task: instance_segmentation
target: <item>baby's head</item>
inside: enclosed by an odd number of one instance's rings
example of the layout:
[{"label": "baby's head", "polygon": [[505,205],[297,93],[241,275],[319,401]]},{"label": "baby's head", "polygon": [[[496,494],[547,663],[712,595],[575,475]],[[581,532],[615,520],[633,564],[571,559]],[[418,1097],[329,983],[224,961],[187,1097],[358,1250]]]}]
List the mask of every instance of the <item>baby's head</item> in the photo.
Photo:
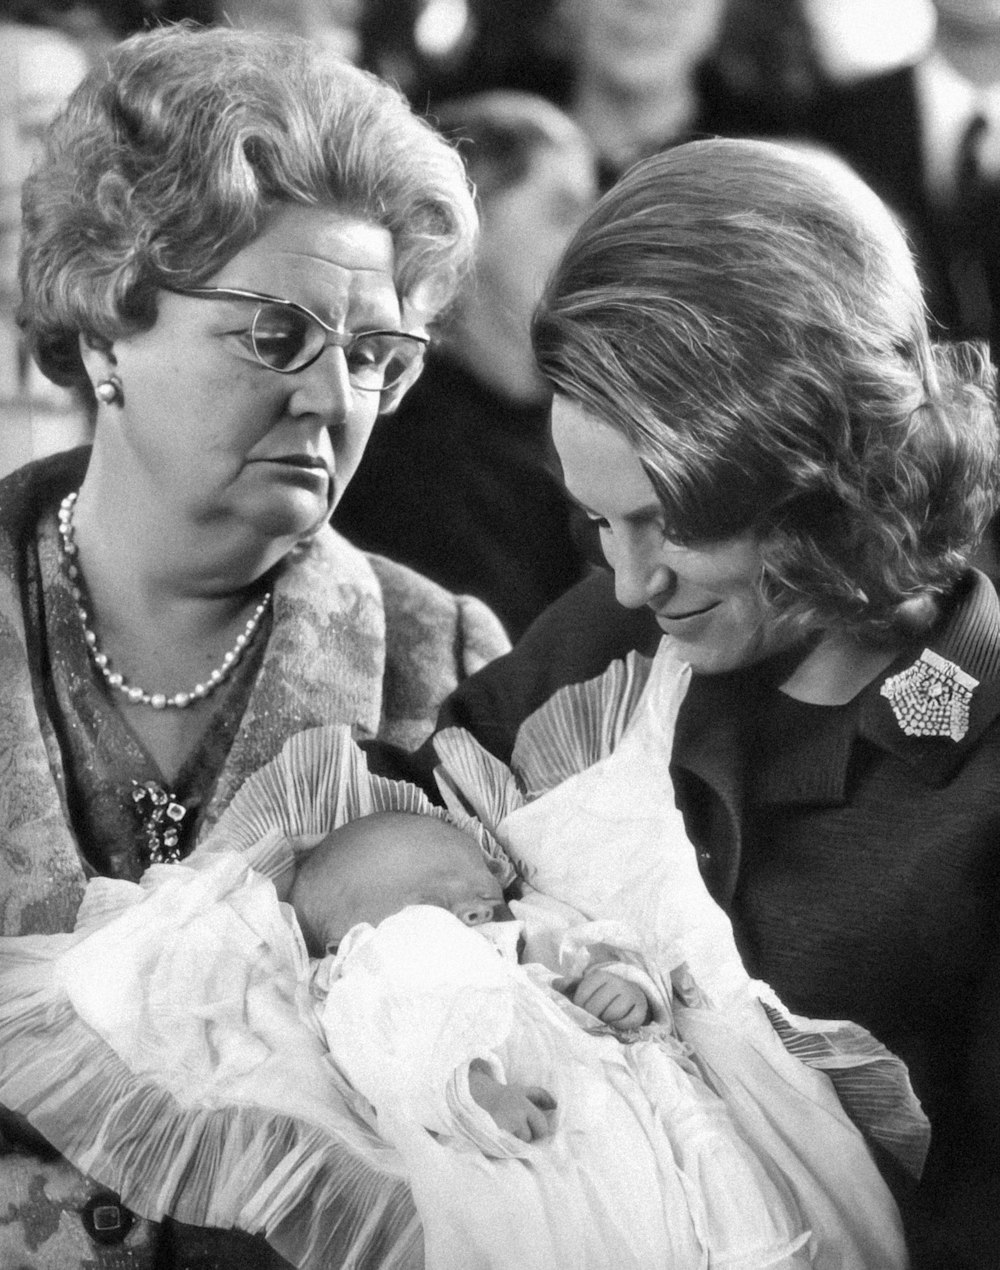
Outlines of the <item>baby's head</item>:
[{"label": "baby's head", "polygon": [[412,904],[426,904],[445,908],[471,927],[506,915],[501,884],[490,871],[482,849],[474,838],[439,816],[406,812],[386,812],[360,817],[331,832],[305,855],[298,869],[288,898],[297,915],[310,954],[317,957],[335,949],[349,929],[362,921],[374,924]]}]

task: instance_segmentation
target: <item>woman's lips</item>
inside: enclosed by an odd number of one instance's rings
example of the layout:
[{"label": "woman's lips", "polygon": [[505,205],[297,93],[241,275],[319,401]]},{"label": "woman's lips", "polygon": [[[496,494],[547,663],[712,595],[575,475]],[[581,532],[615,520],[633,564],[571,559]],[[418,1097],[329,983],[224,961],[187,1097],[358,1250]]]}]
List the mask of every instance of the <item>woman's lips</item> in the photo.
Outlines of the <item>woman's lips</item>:
[{"label": "woman's lips", "polygon": [[333,482],[333,472],[329,464],[322,457],[305,454],[286,454],[258,458],[252,461],[257,464],[273,465],[284,470],[290,478],[302,480],[313,483],[322,477],[331,487]]},{"label": "woman's lips", "polygon": [[715,601],[710,604],[701,608],[675,613],[671,613],[654,609],[656,620],[673,624],[701,617],[713,611],[722,601]]},{"label": "woman's lips", "polygon": [[258,459],[257,462],[268,462],[290,467],[310,469],[320,471],[329,477],[332,473],[326,461],[320,457],[307,454],[289,454]]}]

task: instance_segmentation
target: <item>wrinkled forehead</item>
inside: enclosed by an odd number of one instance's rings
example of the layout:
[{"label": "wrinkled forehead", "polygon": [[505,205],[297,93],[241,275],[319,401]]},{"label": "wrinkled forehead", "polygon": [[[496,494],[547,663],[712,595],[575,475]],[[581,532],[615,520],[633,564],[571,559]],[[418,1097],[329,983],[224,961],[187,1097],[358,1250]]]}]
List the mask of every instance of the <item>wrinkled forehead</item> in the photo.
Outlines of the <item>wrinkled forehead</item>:
[{"label": "wrinkled forehead", "polygon": [[400,305],[396,290],[394,245],[388,230],[363,219],[328,207],[287,204],[276,210],[262,233],[225,264],[211,280],[212,285],[251,290],[296,302],[312,311],[333,327],[397,329],[400,324]]}]

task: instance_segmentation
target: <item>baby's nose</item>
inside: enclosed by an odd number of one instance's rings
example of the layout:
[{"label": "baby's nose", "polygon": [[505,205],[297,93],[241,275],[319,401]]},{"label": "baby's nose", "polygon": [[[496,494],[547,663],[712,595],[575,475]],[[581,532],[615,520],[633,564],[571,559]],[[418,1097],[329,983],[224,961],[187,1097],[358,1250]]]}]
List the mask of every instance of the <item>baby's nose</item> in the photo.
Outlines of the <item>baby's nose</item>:
[{"label": "baby's nose", "polygon": [[488,901],[483,901],[478,903],[465,905],[458,910],[456,914],[463,923],[471,927],[485,924],[494,920],[494,912],[496,908],[502,906]]}]

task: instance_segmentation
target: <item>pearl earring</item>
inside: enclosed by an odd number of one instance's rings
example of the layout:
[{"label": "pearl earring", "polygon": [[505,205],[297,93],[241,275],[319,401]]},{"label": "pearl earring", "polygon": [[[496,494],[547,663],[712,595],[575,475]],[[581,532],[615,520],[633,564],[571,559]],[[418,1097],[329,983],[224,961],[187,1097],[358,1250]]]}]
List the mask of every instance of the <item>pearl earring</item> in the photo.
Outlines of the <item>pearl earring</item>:
[{"label": "pearl earring", "polygon": [[110,405],[114,404],[121,405],[124,401],[124,397],[121,382],[117,375],[110,375],[107,379],[100,381],[95,387],[95,395],[104,403]]}]

